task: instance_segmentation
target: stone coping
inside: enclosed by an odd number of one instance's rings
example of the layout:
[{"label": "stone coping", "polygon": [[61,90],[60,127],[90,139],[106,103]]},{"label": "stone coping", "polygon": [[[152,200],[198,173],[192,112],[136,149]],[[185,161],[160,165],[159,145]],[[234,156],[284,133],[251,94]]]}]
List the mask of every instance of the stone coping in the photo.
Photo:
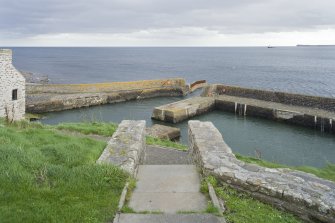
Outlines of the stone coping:
[{"label": "stone coping", "polygon": [[100,157],[97,161],[97,163],[107,163],[112,164],[118,166],[133,176],[136,176],[137,172],[138,166],[141,162],[144,156],[146,147],[145,134],[145,130],[146,122],[143,120],[138,121],[130,120],[123,120],[119,125],[116,131],[113,135]]},{"label": "stone coping", "polygon": [[292,170],[285,168],[272,169],[246,163],[237,159],[229,147],[224,141],[220,133],[211,122],[189,121],[189,146],[195,162],[205,175],[213,175],[220,181],[225,183],[238,190],[245,192],[262,201],[274,205],[278,208],[287,210],[295,214],[307,222],[335,222],[335,183],[327,180],[321,179],[312,174]]}]

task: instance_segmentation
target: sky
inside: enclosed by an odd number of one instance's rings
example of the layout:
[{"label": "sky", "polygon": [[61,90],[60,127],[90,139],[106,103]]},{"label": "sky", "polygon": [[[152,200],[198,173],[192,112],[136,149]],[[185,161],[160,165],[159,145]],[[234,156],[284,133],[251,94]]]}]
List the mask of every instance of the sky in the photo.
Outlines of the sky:
[{"label": "sky", "polygon": [[277,46],[293,46],[297,44],[335,44],[335,0],[0,0],[0,46],[264,46],[268,45]]}]

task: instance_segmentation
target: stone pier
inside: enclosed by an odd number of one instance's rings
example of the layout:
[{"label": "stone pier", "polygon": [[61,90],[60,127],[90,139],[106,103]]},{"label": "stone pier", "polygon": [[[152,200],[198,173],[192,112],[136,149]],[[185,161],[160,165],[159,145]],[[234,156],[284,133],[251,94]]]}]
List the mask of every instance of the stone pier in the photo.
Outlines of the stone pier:
[{"label": "stone pier", "polygon": [[190,118],[194,116],[202,114],[214,110],[215,106],[215,99],[210,97],[196,97],[161,106],[155,108],[152,114],[152,118],[158,120],[165,121],[173,123],[177,123]]},{"label": "stone pier", "polygon": [[189,140],[190,150],[196,163],[204,175],[213,175],[220,181],[240,191],[245,192],[262,201],[273,205],[280,209],[290,211],[298,216],[306,222],[335,222],[335,184],[334,182],[318,178],[314,175],[299,171],[292,170],[285,168],[271,169],[252,164],[248,164],[237,159],[229,147],[224,141],[220,133],[211,122],[189,121]]},{"label": "stone pier", "polygon": [[318,129],[322,131],[335,133],[335,98],[328,98],[269,91],[234,87],[221,85],[210,85],[203,90],[202,97],[195,97],[154,108],[152,115],[153,119],[174,123],[180,122],[195,116],[200,115],[215,110],[231,112],[241,116],[251,116],[264,118]]}]

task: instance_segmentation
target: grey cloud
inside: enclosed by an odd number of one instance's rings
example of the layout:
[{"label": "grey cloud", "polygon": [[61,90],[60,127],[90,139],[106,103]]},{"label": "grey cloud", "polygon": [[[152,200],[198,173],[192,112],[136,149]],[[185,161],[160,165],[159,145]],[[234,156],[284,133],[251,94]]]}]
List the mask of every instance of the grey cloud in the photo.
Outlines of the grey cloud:
[{"label": "grey cloud", "polygon": [[293,1],[287,0],[212,0],[82,0],[78,1],[62,0],[0,0],[0,34],[4,35],[4,30],[8,35],[25,36],[55,33],[123,33],[149,29],[189,27],[202,27],[217,30],[223,33],[246,33],[269,32],[315,29],[322,27],[335,27],[335,14],[332,10],[335,6],[335,0],[297,0]]}]

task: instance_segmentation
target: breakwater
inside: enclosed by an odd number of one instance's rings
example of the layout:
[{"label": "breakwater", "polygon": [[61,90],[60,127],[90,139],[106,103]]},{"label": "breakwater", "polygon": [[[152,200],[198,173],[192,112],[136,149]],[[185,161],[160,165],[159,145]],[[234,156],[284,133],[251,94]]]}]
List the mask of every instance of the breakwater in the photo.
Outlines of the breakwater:
[{"label": "breakwater", "polygon": [[40,113],[67,110],[77,108],[127,101],[147,98],[169,96],[183,96],[188,93],[189,86],[185,84],[185,79],[177,78],[172,79],[156,80],[148,80],[128,82],[114,82],[108,83],[86,84],[28,84],[26,87],[26,108],[27,112],[36,113]]},{"label": "breakwater", "polygon": [[209,112],[215,109],[223,111],[233,112],[238,115],[243,116],[252,116],[265,118],[319,129],[323,131],[335,133],[335,98],[316,97],[312,96],[269,91],[254,89],[236,87],[216,84],[208,86],[205,88],[201,96],[161,106],[155,108],[152,114],[152,118],[163,121],[175,123],[188,119],[194,116]]}]

